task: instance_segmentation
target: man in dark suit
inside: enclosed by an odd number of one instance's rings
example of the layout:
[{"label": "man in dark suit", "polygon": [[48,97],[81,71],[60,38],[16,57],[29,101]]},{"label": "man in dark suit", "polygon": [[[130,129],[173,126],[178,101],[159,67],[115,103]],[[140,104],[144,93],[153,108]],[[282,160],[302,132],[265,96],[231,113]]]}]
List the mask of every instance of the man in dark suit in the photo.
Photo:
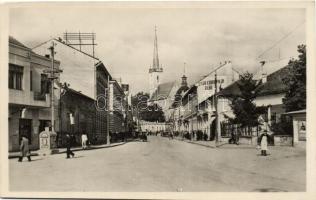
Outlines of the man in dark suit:
[{"label": "man in dark suit", "polygon": [[70,136],[67,132],[66,137],[66,144],[67,152],[66,150],[67,157],[66,157],[67,159],[70,158],[70,154],[73,158],[74,157],[74,153],[71,151],[71,147],[73,142],[72,136],[71,138]]}]

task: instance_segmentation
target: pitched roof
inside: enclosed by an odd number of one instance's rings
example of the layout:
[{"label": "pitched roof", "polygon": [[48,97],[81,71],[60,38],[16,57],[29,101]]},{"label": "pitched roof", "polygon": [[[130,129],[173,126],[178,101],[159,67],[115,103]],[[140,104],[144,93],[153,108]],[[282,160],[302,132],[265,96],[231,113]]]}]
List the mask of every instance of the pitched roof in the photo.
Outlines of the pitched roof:
[{"label": "pitched roof", "polygon": [[267,82],[263,84],[263,87],[258,96],[262,96],[267,95],[284,93],[287,89],[287,87],[282,80],[284,78],[290,73],[290,67],[288,66],[282,68],[267,76]]},{"label": "pitched roof", "polygon": [[[259,93],[258,96],[262,96],[282,93],[286,91],[286,85],[284,84],[282,80],[284,77],[288,76],[290,67],[286,66],[278,70],[267,76],[267,82],[266,82],[262,85],[262,89]],[[229,85],[225,88],[219,91],[217,94],[218,95],[224,96],[229,98],[230,97],[241,95],[241,93],[238,84],[241,81],[239,80]],[[212,96],[207,99],[210,99],[213,97],[213,94]]]},{"label": "pitched roof", "polygon": [[149,101],[154,101],[166,99],[169,95],[175,83],[176,82],[168,82],[160,84],[159,85],[157,90],[155,90],[155,91],[152,95]]},{"label": "pitched roof", "polygon": [[28,47],[23,44],[13,37],[11,36],[9,36],[9,43],[22,47],[29,49]]},{"label": "pitched roof", "polygon": [[236,81],[229,85],[225,88],[219,91],[217,94],[220,95],[227,97],[229,97],[241,95],[241,93],[238,85],[240,82],[240,80]]}]

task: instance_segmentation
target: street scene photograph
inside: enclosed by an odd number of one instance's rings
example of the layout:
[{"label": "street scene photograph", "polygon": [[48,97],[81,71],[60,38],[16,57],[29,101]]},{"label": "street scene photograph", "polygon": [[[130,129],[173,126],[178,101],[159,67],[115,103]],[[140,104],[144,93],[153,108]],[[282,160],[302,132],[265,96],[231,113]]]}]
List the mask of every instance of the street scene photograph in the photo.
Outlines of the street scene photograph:
[{"label": "street scene photograph", "polygon": [[9,5],[8,41],[7,85],[8,94],[7,115],[7,140],[8,164],[8,191],[15,192],[43,193],[48,192],[168,192],[176,193],[197,192],[243,192],[258,193],[307,192],[307,173],[306,144],[311,133],[307,128],[307,58],[309,47],[307,40],[307,12],[305,7],[286,6],[282,7],[236,6],[190,3],[123,3],[117,3],[83,4],[67,3],[43,4],[29,3]]}]

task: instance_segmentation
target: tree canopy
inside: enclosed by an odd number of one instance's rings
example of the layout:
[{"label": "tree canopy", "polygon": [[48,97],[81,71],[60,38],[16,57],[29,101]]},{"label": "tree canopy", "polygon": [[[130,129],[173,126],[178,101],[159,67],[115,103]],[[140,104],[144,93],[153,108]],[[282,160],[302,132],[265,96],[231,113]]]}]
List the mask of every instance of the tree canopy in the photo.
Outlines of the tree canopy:
[{"label": "tree canopy", "polygon": [[299,44],[298,49],[299,54],[298,59],[291,59],[288,64],[290,68],[290,72],[289,75],[284,78],[283,81],[286,85],[287,89],[285,96],[283,99],[283,103],[287,112],[292,111],[304,109],[306,109],[306,45],[300,45]]},{"label": "tree canopy", "polygon": [[149,95],[148,93],[140,92],[133,96],[132,97],[132,104],[134,112],[134,113],[136,116],[138,111],[138,115],[139,119],[147,121],[154,122],[158,121],[159,122],[163,122],[165,121],[165,117],[161,107],[157,104],[155,103],[148,105],[147,101],[149,100]]},{"label": "tree canopy", "polygon": [[254,102],[255,99],[262,88],[262,83],[261,81],[257,81],[253,79],[253,74],[247,72],[240,76],[240,80],[237,83],[240,93],[237,95],[233,96],[233,99],[231,105],[230,105],[232,109],[235,116],[235,119],[230,119],[234,122],[233,123],[241,124],[243,127],[248,126],[254,126],[259,124],[258,121],[258,116],[266,112],[266,107],[261,107],[263,106],[258,107]]}]

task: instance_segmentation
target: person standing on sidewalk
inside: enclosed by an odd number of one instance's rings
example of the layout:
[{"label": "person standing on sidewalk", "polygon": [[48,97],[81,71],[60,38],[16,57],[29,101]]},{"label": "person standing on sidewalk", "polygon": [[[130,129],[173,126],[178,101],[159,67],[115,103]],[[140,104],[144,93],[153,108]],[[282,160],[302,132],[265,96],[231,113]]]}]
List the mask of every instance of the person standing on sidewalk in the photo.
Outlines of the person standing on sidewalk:
[{"label": "person standing on sidewalk", "polygon": [[27,157],[29,162],[31,161],[29,146],[29,142],[28,138],[24,135],[22,135],[20,149],[20,155],[18,161],[18,162],[22,162],[23,158],[24,157],[26,156]]},{"label": "person standing on sidewalk", "polygon": [[81,136],[82,147],[84,150],[87,149],[87,143],[88,139],[87,134],[83,133]]},{"label": "person standing on sidewalk", "polygon": [[74,154],[71,150],[72,142],[73,144],[72,137],[70,137],[70,136],[67,132],[66,137],[66,144],[67,152],[66,150],[67,157],[66,157],[67,159],[70,158],[70,154],[73,158],[74,156]]}]

